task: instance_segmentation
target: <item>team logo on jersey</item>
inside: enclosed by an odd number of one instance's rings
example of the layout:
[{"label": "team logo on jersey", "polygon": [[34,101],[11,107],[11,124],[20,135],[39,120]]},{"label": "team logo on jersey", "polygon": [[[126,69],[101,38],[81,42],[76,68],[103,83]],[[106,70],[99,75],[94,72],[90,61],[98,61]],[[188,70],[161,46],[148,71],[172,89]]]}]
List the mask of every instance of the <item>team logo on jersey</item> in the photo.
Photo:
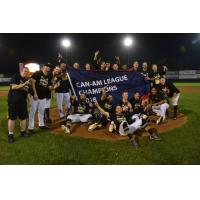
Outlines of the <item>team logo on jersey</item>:
[{"label": "team logo on jersey", "polygon": [[39,85],[45,88],[48,86],[48,78],[44,78],[42,75],[39,82]]}]

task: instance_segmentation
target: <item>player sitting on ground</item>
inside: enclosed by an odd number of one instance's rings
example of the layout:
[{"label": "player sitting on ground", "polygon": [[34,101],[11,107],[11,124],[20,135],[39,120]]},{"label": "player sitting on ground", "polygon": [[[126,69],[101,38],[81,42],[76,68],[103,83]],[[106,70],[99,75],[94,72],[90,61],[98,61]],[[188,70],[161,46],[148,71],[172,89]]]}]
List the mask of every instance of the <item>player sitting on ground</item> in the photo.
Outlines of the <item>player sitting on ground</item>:
[{"label": "player sitting on ground", "polygon": [[[94,122],[93,124],[89,126],[88,131],[92,131],[103,126],[106,126],[109,120],[103,115],[102,114],[97,108],[94,108],[93,116],[94,120],[93,122]],[[113,97],[110,95],[107,96],[106,92],[106,88],[103,88],[102,93],[100,104],[101,107],[107,112],[112,113],[113,111]]]},{"label": "player sitting on ground", "polygon": [[135,132],[139,129],[143,127],[145,128],[145,130],[149,132],[151,141],[152,140],[160,140],[160,139],[157,135],[157,130],[150,127],[146,120],[147,116],[145,115],[141,115],[134,119],[134,123],[131,118],[131,113],[124,113],[122,108],[120,105],[116,106],[115,111],[112,113],[111,114],[100,107],[100,106],[97,101],[95,104],[96,106],[104,116],[108,119],[110,118],[114,123],[115,131],[121,136],[128,136],[130,141],[133,146],[137,148],[140,146],[135,137]]},{"label": "player sitting on ground", "polygon": [[75,96],[72,96],[71,99],[71,108],[70,115],[68,115],[67,120],[66,126],[62,125],[61,127],[64,132],[70,134],[71,134],[71,127],[72,123],[84,122],[88,122],[88,125],[91,125],[92,123],[92,115],[91,113],[92,109],[92,105],[86,102],[86,98],[85,94],[81,94],[79,98],[79,100],[77,100]]},{"label": "player sitting on ground", "polygon": [[165,119],[166,117],[166,112],[169,107],[169,104],[168,104],[166,99],[164,95],[160,92],[158,92],[157,88],[153,87],[151,90],[151,93],[149,97],[149,108],[155,113],[159,116],[160,116],[158,120],[157,119],[156,124],[160,125]]},{"label": "player sitting on ground", "polygon": [[172,103],[174,111],[173,119],[176,120],[177,118],[177,116],[178,102],[180,95],[180,91],[175,87],[173,83],[168,80],[164,79],[166,78],[161,78],[160,81],[160,86],[162,91],[167,97],[168,98],[172,98]]},{"label": "player sitting on ground", "polygon": [[123,92],[122,94],[122,98],[118,104],[119,105],[122,107],[124,113],[126,113],[126,114],[132,111],[132,106],[128,99],[129,99],[128,92]]}]

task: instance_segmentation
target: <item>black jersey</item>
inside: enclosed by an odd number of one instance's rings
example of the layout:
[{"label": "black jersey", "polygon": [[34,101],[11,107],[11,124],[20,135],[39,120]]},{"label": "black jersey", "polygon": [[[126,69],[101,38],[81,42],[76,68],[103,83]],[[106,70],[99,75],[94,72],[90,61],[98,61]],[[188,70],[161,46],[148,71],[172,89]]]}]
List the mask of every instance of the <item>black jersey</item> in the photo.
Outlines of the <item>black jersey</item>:
[{"label": "black jersey", "polygon": [[149,78],[153,78],[155,80],[152,81],[153,85],[158,85],[160,82],[160,80],[158,80],[166,74],[166,72],[162,70],[160,71],[155,72],[151,71],[149,74]]},{"label": "black jersey", "polygon": [[88,114],[90,110],[89,104],[85,101],[78,100],[78,102],[76,99],[75,101],[71,103],[71,112],[69,113],[74,114]]},{"label": "black jersey", "polygon": [[[52,91],[48,89],[46,91],[46,97],[47,99],[51,99],[51,93]],[[52,86],[53,80],[53,76],[52,72],[49,72],[48,75]]]},{"label": "black jersey", "polygon": [[[39,72],[35,72],[32,76],[32,78],[36,81],[35,84],[36,89],[37,93],[39,99],[43,99],[46,98],[48,90],[49,90],[48,88],[51,84],[51,79],[49,75],[48,74],[46,75],[41,71],[37,71]],[[32,94],[33,96],[33,91]]]},{"label": "black jersey", "polygon": [[149,70],[145,70],[141,69],[140,73],[145,77],[149,77]]},{"label": "black jersey", "polygon": [[174,93],[178,93],[176,94],[180,93],[180,92],[171,81],[167,80],[166,79],[165,85],[160,85],[162,84],[159,85],[160,89],[163,93],[164,94],[168,97],[172,97]]},{"label": "black jersey", "polygon": [[58,86],[55,90],[56,93],[68,93],[70,89],[70,83],[66,73],[61,74],[58,78],[58,82],[59,80],[60,82],[59,88]]},{"label": "black jersey", "polygon": [[110,120],[114,122],[116,126],[116,131],[118,132],[119,131],[119,127],[120,125],[123,121],[127,121],[127,122],[131,121],[131,116],[129,114],[121,113],[120,114],[112,113],[110,116]]},{"label": "black jersey", "polygon": [[121,99],[120,102],[117,104],[121,106],[124,113],[127,114],[131,111],[130,110],[129,106],[128,106],[130,102],[129,101],[125,102],[124,103]]},{"label": "black jersey", "polygon": [[149,98],[150,104],[154,104],[166,99],[164,95],[162,94],[164,93],[158,93],[154,95],[150,94]]},{"label": "black jersey", "polygon": [[27,85],[22,88],[17,90],[13,90],[12,87],[13,84],[16,84],[17,85],[25,83],[28,79],[23,77],[19,74],[15,74],[11,79],[10,84],[10,89],[8,93],[8,101],[11,102],[15,102],[26,101],[27,95],[28,95],[29,87],[28,85]]},{"label": "black jersey", "polygon": [[112,103],[113,102],[110,102],[106,100],[101,100],[100,102],[100,106],[107,112],[112,113],[114,109],[114,107]]},{"label": "black jersey", "polygon": [[134,99],[136,98],[132,98],[131,97],[130,102],[132,106],[133,112],[134,114],[143,113],[143,108],[141,104],[141,100],[140,99],[138,100]]}]

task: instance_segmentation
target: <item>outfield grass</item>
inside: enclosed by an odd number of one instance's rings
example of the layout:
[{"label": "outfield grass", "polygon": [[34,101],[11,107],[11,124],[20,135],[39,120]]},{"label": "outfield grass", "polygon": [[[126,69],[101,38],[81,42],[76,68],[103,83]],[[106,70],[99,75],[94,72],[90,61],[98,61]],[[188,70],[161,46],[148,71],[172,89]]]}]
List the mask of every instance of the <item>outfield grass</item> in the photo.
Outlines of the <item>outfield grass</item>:
[{"label": "outfield grass", "polygon": [[184,93],[180,99],[180,111],[186,114],[188,118],[188,123],[177,129],[162,134],[163,141],[159,142],[153,142],[145,138],[141,140],[141,148],[137,150],[132,147],[127,141],[106,141],[59,135],[55,135],[50,132],[43,132],[38,130],[37,134],[28,139],[23,139],[19,138],[18,128],[16,128],[16,142],[13,144],[7,144],[7,122],[6,115],[7,111],[6,102],[6,97],[0,97],[0,164],[200,164],[200,156],[199,152],[200,146],[200,140],[199,121],[200,117],[199,108],[200,93]]},{"label": "outfield grass", "polygon": [[179,82],[181,83],[175,83],[176,86],[182,86],[180,87],[185,86],[189,86],[196,87],[200,87],[200,83],[183,83]]}]

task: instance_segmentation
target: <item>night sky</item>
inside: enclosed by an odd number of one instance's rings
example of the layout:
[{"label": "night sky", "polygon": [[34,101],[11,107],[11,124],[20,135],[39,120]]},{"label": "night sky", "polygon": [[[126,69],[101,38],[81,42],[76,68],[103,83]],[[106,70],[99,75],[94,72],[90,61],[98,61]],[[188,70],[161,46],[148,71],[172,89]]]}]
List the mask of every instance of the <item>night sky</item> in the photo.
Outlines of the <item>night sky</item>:
[{"label": "night sky", "polygon": [[198,41],[200,34],[16,34],[0,34],[0,73],[8,74],[12,74],[18,71],[18,63],[22,62],[26,63],[31,62],[44,63],[49,61],[56,64],[58,52],[60,52],[65,58],[66,54],[66,49],[62,48],[61,41],[64,38],[70,38],[72,45],[68,52],[69,65],[75,62],[79,62],[82,66],[88,62],[92,64],[92,59],[95,51],[99,49],[101,52],[103,60],[104,59],[112,62],[115,55],[120,56],[121,62],[123,64],[127,63],[127,49],[124,47],[122,42],[124,37],[128,35],[133,37],[135,41],[135,45],[130,48],[130,60],[137,60],[140,62],[147,61],[149,64],[156,63],[160,65],[167,65],[170,70],[181,69],[200,69],[200,41]]}]

